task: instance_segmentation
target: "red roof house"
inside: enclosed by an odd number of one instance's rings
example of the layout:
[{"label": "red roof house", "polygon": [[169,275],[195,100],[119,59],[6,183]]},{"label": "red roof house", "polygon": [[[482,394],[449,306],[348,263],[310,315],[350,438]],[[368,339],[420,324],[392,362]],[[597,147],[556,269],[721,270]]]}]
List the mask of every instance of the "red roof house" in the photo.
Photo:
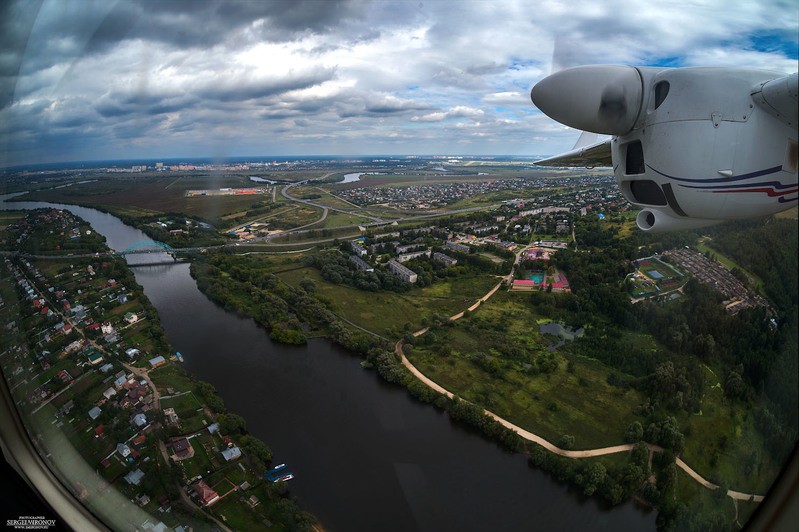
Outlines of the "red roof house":
[{"label": "red roof house", "polygon": [[201,481],[194,485],[194,490],[200,501],[203,506],[210,506],[219,500],[218,494],[205,483],[202,479]]}]

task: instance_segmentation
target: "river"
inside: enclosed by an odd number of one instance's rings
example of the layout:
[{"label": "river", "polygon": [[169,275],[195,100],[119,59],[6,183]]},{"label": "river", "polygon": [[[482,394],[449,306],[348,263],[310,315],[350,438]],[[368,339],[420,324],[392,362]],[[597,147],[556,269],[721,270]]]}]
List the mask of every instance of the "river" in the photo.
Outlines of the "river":
[{"label": "river", "polygon": [[[186,264],[133,268],[136,278],[157,310],[172,347],[183,354],[188,372],[214,385],[230,410],[245,417],[249,431],[271,446],[276,463],[286,462],[296,477],[289,486],[304,508],[316,515],[328,531],[493,530],[655,530],[655,512],[642,510],[630,502],[611,509],[536,470],[529,469],[525,457],[508,453],[432,407],[413,400],[405,390],[383,382],[375,372],[361,369],[359,358],[323,340],[314,340],[304,347],[291,347],[272,343],[265,331],[249,319],[241,318],[214,305],[198,290]],[[36,202],[2,203],[9,196],[0,196],[0,210],[46,207],[66,208],[84,219],[107,238],[109,247],[120,250],[149,237],[110,215],[82,207]],[[152,260],[152,255],[141,255],[136,260]]]}]

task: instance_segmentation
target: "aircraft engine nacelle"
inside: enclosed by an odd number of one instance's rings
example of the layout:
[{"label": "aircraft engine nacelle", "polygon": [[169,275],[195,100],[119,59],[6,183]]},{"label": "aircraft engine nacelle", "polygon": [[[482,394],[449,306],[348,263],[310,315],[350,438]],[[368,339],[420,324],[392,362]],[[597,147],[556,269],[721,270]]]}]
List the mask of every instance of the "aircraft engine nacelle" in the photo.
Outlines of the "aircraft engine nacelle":
[{"label": "aircraft engine nacelle", "polygon": [[713,220],[693,218],[677,217],[672,216],[660,210],[647,208],[640,211],[636,218],[636,223],[640,230],[650,232],[661,232],[702,228],[720,223],[724,220]]},{"label": "aircraft engine nacelle", "polygon": [[549,116],[569,126],[597,133],[615,135],[609,140],[614,174],[626,199],[642,210],[637,223],[642,230],[654,231],[701,227],[730,219],[754,217],[776,213],[797,205],[798,194],[797,177],[797,75],[786,76],[768,71],[721,68],[691,68],[669,69],[616,66],[584,66],[556,73],[537,84],[531,94],[534,103]]}]

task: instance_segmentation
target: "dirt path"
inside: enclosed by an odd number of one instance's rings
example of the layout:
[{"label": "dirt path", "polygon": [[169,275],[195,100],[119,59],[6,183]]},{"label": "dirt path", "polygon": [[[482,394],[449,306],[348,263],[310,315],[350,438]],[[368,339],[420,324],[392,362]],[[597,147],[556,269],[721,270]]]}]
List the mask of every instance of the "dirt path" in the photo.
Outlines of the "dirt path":
[{"label": "dirt path", "polygon": [[[595,449],[581,450],[571,450],[561,449],[542,437],[518,426],[486,409],[483,410],[485,414],[529,441],[539,444],[549,451],[564,457],[579,459],[631,451],[635,444],[625,444]],[[405,355],[402,346],[404,341],[400,340],[395,345],[395,353],[399,356],[402,363],[416,378],[432,389],[452,399],[454,394],[426,376],[411,363]],[[681,459],[676,458],[676,465],[704,487],[711,490],[719,489],[717,485],[712,483],[703,477],[689,466]],[[763,501],[763,496],[728,490],[727,495],[735,500],[752,500],[759,502]],[[502,285],[501,281],[469,308],[469,312],[475,310],[482,303],[488,300]],[[664,451],[662,447],[647,443],[650,453]],[[424,328],[413,333],[416,338],[428,332],[428,328]],[[461,312],[450,317],[451,322],[460,319],[466,312]]]}]

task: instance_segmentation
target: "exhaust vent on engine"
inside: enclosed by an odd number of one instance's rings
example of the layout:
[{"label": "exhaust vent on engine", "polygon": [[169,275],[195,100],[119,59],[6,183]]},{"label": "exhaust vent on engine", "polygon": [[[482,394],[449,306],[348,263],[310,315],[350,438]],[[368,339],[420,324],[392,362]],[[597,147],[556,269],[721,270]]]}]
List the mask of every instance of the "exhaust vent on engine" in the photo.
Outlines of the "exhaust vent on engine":
[{"label": "exhaust vent on engine", "polygon": [[654,90],[655,98],[654,109],[658,109],[665,100],[669,92],[670,86],[668,81],[663,80],[655,84]]},{"label": "exhaust vent on engine", "polygon": [[636,175],[645,173],[644,155],[641,140],[635,140],[621,147],[625,153],[625,175]]},{"label": "exhaust vent on engine", "polygon": [[651,180],[636,180],[632,181],[628,181],[629,189],[635,203],[646,205],[659,206],[665,206],[668,204],[667,199],[663,191],[657,183]]},{"label": "exhaust vent on engine", "polygon": [[798,173],[799,167],[799,144],[798,142],[789,138],[786,150],[785,160],[782,167],[783,170],[794,174]]}]

